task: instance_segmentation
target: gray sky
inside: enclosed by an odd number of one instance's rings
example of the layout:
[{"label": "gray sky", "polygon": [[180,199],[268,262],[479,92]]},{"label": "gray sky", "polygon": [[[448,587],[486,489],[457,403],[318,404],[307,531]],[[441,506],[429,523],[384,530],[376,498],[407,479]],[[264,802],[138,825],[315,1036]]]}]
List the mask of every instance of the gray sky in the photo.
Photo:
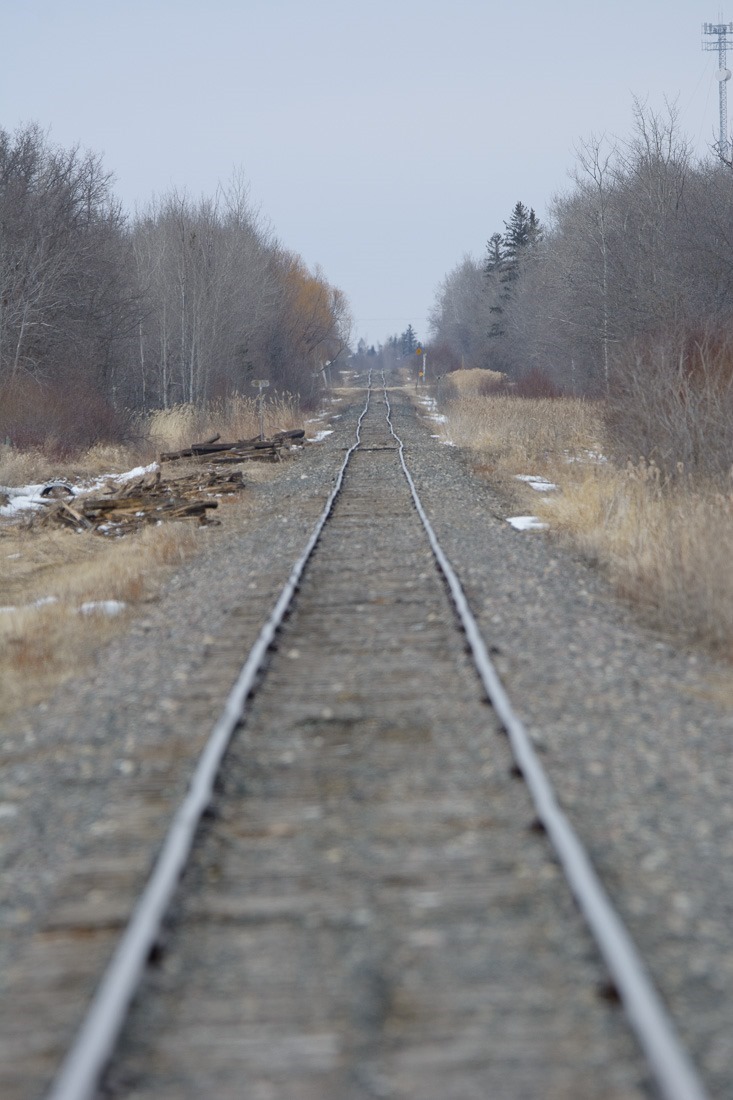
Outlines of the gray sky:
[{"label": "gray sky", "polygon": [[0,26],[5,45],[0,71],[0,125],[10,131],[23,122],[38,121],[60,145],[80,144],[101,153],[117,180],[116,191],[130,211],[173,186],[208,196],[241,165],[252,193],[281,240],[348,294],[360,334],[376,341],[411,324],[422,337],[437,285],[466,252],[480,254],[490,233],[501,230],[518,198],[542,215],[554,193],[567,187],[576,142],[592,133],[629,134],[633,94],[657,108],[676,97],[684,132],[702,154],[718,135],[717,54],[701,50],[701,23],[733,20],[733,13],[697,0],[616,0],[612,3],[483,0],[180,0],[5,0],[0,9]]}]

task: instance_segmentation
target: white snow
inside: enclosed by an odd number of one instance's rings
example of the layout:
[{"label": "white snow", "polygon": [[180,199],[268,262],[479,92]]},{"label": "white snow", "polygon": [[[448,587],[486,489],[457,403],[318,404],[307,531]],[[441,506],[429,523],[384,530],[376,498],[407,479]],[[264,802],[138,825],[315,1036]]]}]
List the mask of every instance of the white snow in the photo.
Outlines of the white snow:
[{"label": "white snow", "polygon": [[[102,600],[100,601],[88,601],[79,606],[79,612],[86,615],[94,613],[100,613],[110,616],[119,615],[127,606],[124,602],[116,600]],[[0,613],[6,613],[30,610],[50,605],[58,602],[58,597],[51,596],[40,598],[31,603],[20,607],[14,606],[6,606],[0,607]]]},{"label": "white snow", "polygon": [[515,475],[515,478],[528,484],[534,490],[542,492],[547,492],[557,490],[557,485],[538,475]]},{"label": "white snow", "polygon": [[154,462],[146,466],[136,467],[124,473],[117,475],[113,475],[114,479],[121,482],[125,482],[131,480],[141,477],[149,473],[156,472],[159,468],[158,463]]},{"label": "white snow", "polygon": [[[8,496],[8,503],[0,507],[0,516],[12,517],[24,511],[39,509],[50,502],[41,496],[41,492],[48,483],[32,484],[20,487],[8,487],[0,486],[0,492]],[[72,498],[84,493],[101,489],[109,480],[123,483],[157,471],[160,466],[155,462],[145,466],[139,466],[120,474],[103,475],[92,480],[69,487]]]},{"label": "white snow", "polygon": [[534,516],[517,516],[513,517],[507,517],[507,522],[514,528],[521,531],[530,530],[542,530],[547,529],[548,525]]},{"label": "white snow", "polygon": [[314,437],[308,440],[308,442],[319,442],[323,440],[331,434],[333,434],[333,429],[325,429],[316,433]]},{"label": "white snow", "polygon": [[0,490],[9,498],[8,503],[0,507],[0,516],[12,516],[27,510],[34,510],[44,506],[44,498],[40,496],[45,484],[32,484],[20,487],[6,487],[0,486]]},{"label": "white snow", "polygon": [[80,613],[87,615],[97,613],[113,617],[123,612],[127,606],[124,602],[116,600],[103,600],[99,601],[91,601],[83,603],[79,609]]}]

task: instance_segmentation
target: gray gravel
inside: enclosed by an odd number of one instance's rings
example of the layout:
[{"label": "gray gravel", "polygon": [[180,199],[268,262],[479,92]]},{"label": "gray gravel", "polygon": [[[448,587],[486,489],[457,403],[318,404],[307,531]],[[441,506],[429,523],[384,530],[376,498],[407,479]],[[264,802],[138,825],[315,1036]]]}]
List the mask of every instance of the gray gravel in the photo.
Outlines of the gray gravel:
[{"label": "gray gravel", "polygon": [[650,967],[653,975],[714,1097],[733,1097],[733,801],[731,797],[733,713],[716,699],[715,684],[730,683],[730,670],[702,654],[689,652],[642,626],[631,610],[617,601],[599,576],[542,532],[516,532],[500,519],[512,511],[506,499],[471,473],[466,457],[456,449],[435,445],[427,418],[420,432],[406,412],[398,410],[394,420],[408,442],[408,458],[423,500],[444,547],[459,574],[511,699],[543,751],[543,760],[564,806]]},{"label": "gray gravel", "polygon": [[[642,951],[713,1096],[733,1097],[733,849],[730,768],[732,715],[716,701],[712,687],[723,674],[713,661],[678,649],[644,628],[612,597],[600,578],[543,534],[515,532],[502,522],[506,501],[473,476],[460,452],[436,444],[429,423],[422,424],[396,399],[395,420],[425,505],[466,589],[515,705],[542,747],[544,761],[568,812]],[[30,1086],[47,1076],[57,1044],[73,1030],[112,936],[87,937],[81,955],[73,954],[78,987],[59,989],[51,1037],[17,1046],[28,1030],[28,1013],[39,1010],[40,987],[29,989],[28,974],[61,972],[59,951],[72,951],[57,929],[73,925],[74,906],[101,913],[96,927],[107,932],[123,921],[216,712],[216,696],[232,681],[320,507],[351,437],[356,413],[350,409],[338,423],[339,431],[282,469],[274,481],[252,487],[259,511],[228,509],[226,526],[201,532],[205,551],[171,579],[160,599],[135,617],[128,633],[104,649],[93,672],[62,688],[47,705],[22,714],[3,731],[1,784],[3,873],[0,887],[4,984],[0,1074],[19,1066]],[[114,869],[109,884],[85,882],[80,867],[82,854]],[[120,805],[127,807],[127,836],[119,835]]]},{"label": "gray gravel", "polygon": [[511,773],[509,749],[485,700],[403,478],[379,395],[375,395],[338,502],[307,571],[264,681],[224,763],[220,792],[178,895],[163,957],[149,973],[101,1094],[107,1097],[238,1097],[245,1094],[286,1100],[446,1100],[520,1100],[532,1096],[572,1100],[644,1097],[645,1069],[619,1010],[597,994],[605,975],[544,838],[529,828],[534,815],[527,792]]}]

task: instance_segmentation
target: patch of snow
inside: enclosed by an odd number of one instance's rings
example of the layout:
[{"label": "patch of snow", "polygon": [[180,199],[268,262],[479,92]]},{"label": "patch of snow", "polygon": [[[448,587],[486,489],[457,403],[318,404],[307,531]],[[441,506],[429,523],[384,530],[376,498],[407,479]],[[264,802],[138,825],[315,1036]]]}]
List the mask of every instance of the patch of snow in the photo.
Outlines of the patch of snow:
[{"label": "patch of snow", "polygon": [[0,613],[4,612],[11,613],[9,612],[25,611],[35,609],[54,604],[58,602],[58,596],[48,596],[39,598],[31,603],[20,606],[4,606],[0,607]]},{"label": "patch of snow", "polygon": [[452,440],[446,439],[442,441],[443,445],[454,447],[458,446]]},{"label": "patch of snow", "polygon": [[316,433],[316,435],[308,442],[319,442],[321,441],[331,434],[333,434],[333,429],[325,429]]},{"label": "patch of snow", "polygon": [[548,525],[534,516],[517,516],[513,517],[507,517],[506,521],[514,528],[521,531],[530,530],[540,530],[547,529]]},{"label": "patch of snow", "polygon": [[113,475],[115,481],[124,482],[138,478],[150,473],[156,472],[159,468],[157,461],[145,466],[136,467],[124,473],[117,475]]},{"label": "patch of snow", "polygon": [[123,612],[127,606],[124,602],[116,600],[104,600],[100,601],[89,601],[82,604],[79,608],[80,613],[87,615],[98,613],[113,617]]},{"label": "patch of snow", "polygon": [[[48,483],[42,484],[33,484],[20,487],[8,487],[0,486],[0,491],[8,497],[8,502],[0,508],[0,516],[12,517],[24,511],[37,510],[50,502],[40,494]],[[75,486],[68,486],[72,497],[76,497],[81,493],[93,491],[100,489],[110,480],[123,483],[156,471],[160,468],[156,461],[146,466],[136,467],[126,472],[115,475],[105,475]]]},{"label": "patch of snow", "polygon": [[528,484],[533,489],[537,491],[544,492],[554,491],[558,488],[557,485],[540,476],[534,475],[515,475],[515,478]]},{"label": "patch of snow", "polygon": [[8,503],[0,507],[0,516],[12,516],[27,510],[35,510],[42,507],[45,503],[44,498],[40,496],[45,484],[33,484],[20,487],[1,487],[3,492],[8,498]]}]

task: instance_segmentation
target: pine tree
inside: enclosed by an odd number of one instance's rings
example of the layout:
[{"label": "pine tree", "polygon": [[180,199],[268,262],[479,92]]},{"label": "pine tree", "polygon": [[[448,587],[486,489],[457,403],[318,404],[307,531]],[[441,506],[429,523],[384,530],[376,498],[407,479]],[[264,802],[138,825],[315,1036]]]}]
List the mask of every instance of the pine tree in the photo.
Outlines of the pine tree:
[{"label": "pine tree", "polygon": [[504,262],[504,247],[502,235],[496,231],[489,239],[487,243],[487,252],[484,267],[484,273],[489,278],[500,272]]},{"label": "pine tree", "polygon": [[534,209],[527,209],[522,202],[518,201],[514,207],[510,221],[505,223],[505,233],[502,240],[504,255],[504,267],[502,281],[506,283],[515,281],[518,276],[518,267],[527,251],[538,243],[541,238],[541,227]]},{"label": "pine tree", "polygon": [[519,277],[520,267],[529,251],[541,240],[542,228],[533,208],[529,209],[519,200],[513,209],[510,221],[504,223],[505,231],[503,235],[496,233],[490,238],[487,247],[487,258],[484,270],[489,278],[498,274],[501,285],[498,300],[489,308],[495,319],[489,332],[489,337],[500,337],[504,335],[504,324],[503,319],[504,309],[513,296],[515,283]]},{"label": "pine tree", "polygon": [[403,356],[408,356],[414,353],[418,342],[411,324],[410,324],[402,335],[402,352]]}]

